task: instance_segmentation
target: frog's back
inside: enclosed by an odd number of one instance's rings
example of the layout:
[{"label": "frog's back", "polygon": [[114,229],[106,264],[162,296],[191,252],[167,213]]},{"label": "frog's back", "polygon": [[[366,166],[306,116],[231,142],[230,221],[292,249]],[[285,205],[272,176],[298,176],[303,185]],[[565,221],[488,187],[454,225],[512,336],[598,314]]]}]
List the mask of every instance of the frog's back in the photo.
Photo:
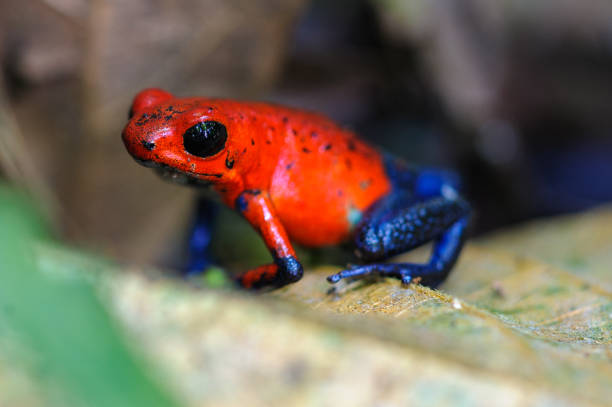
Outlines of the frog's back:
[{"label": "frog's back", "polygon": [[333,245],[346,240],[352,229],[360,219],[362,214],[371,204],[390,191],[391,186],[384,169],[383,159],[378,151],[358,138],[353,132],[339,127],[329,119],[314,113],[286,109],[281,111],[279,140],[283,145],[279,153],[277,165],[271,180],[270,191],[271,198],[280,217],[290,236],[299,243],[311,246]]}]

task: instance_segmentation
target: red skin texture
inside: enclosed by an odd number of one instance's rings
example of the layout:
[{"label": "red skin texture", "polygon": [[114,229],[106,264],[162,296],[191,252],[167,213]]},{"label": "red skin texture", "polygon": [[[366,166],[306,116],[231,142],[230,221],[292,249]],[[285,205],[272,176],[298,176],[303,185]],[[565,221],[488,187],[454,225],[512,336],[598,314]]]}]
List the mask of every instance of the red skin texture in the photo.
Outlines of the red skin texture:
[{"label": "red skin texture", "polygon": [[[123,132],[122,137],[127,149],[134,158],[163,164],[196,178],[210,182],[227,206],[234,208],[239,194],[249,190],[260,190],[261,194],[245,194],[248,204],[243,215],[261,235],[273,254],[278,256],[295,255],[289,238],[304,245],[314,247],[337,244],[347,240],[360,214],[373,203],[391,190],[391,184],[384,170],[382,158],[378,151],[356,137],[353,132],[341,128],[327,118],[317,114],[270,104],[206,98],[176,98],[163,90],[147,89],[137,95],[132,106],[132,117]],[[187,129],[204,120],[214,120],[225,125],[228,136],[224,149],[213,156],[203,158],[187,153],[183,145],[183,134]],[[266,265],[252,271],[252,275],[275,274]]]}]

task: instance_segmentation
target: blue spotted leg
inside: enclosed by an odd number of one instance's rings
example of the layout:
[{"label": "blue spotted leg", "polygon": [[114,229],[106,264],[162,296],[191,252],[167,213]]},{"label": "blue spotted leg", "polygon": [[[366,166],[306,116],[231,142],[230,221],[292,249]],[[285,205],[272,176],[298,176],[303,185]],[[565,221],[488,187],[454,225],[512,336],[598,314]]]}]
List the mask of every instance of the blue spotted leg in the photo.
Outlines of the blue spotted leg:
[{"label": "blue spotted leg", "polygon": [[[407,170],[393,175],[394,185],[391,193],[374,204],[366,213],[356,228],[355,235],[356,255],[367,264],[351,266],[347,269],[328,277],[328,281],[335,283],[342,279],[374,274],[398,278],[406,284],[419,277],[421,284],[435,287],[445,279],[455,263],[464,244],[470,211],[468,203],[458,195],[454,182],[448,182],[450,173],[443,172]],[[379,263],[390,257],[410,250],[430,242],[434,242],[432,253],[428,262],[424,264],[406,263]],[[393,170],[398,171],[396,165]]]}]

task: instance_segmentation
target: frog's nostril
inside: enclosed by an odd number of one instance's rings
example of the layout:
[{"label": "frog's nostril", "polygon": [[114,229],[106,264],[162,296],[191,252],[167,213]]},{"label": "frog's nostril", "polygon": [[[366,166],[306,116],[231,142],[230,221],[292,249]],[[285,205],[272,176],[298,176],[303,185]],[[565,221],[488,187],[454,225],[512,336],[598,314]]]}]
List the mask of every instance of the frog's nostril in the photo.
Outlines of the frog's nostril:
[{"label": "frog's nostril", "polygon": [[154,142],[150,142],[145,140],[142,140],[141,143],[143,147],[149,151],[152,151],[155,147],[156,146]]}]

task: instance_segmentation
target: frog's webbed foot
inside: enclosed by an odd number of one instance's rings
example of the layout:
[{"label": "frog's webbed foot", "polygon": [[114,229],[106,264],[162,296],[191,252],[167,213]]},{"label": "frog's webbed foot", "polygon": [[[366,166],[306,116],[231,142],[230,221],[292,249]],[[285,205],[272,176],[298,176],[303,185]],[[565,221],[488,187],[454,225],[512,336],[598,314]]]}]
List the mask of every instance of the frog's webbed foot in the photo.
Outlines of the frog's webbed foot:
[{"label": "frog's webbed foot", "polygon": [[343,279],[347,279],[362,277],[375,274],[386,277],[393,277],[399,279],[404,284],[409,284],[416,278],[425,285],[434,286],[440,283],[445,277],[445,270],[437,270],[427,265],[407,263],[375,263],[366,265],[352,266],[335,274],[328,276],[327,279],[330,283],[336,283]]}]

